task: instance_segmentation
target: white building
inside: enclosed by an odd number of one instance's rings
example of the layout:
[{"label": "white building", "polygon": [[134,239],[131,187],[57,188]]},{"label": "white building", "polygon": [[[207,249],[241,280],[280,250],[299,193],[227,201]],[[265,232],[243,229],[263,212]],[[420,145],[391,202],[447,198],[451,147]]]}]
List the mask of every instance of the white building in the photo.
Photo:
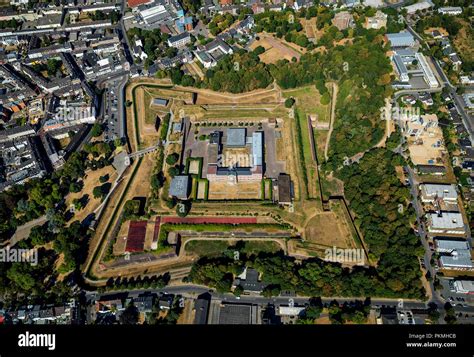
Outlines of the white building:
[{"label": "white building", "polygon": [[224,56],[228,54],[232,54],[233,52],[232,48],[220,38],[216,39],[205,46],[202,46],[196,51],[194,53],[199,62],[207,69],[216,66],[219,60]]},{"label": "white building", "polygon": [[175,36],[171,36],[168,40],[168,45],[171,47],[180,48],[184,47],[189,43],[191,42],[191,38],[189,33],[188,32],[184,32]]},{"label": "white building", "polygon": [[150,24],[156,22],[156,19],[159,18],[164,17],[167,12],[166,8],[162,5],[161,4],[156,6],[150,7],[140,11],[140,14],[143,20],[146,24]]},{"label": "white building", "polygon": [[299,316],[305,309],[305,307],[288,306],[284,306],[280,305],[278,308],[278,315],[281,316]]},{"label": "white building", "polygon": [[437,199],[441,199],[445,201],[452,202],[457,202],[458,195],[456,190],[456,186],[453,184],[421,184],[420,187],[421,197],[421,201],[425,203],[432,202]]},{"label": "white building", "polygon": [[458,212],[443,212],[439,213],[428,213],[426,216],[428,221],[427,223],[428,233],[432,235],[442,235],[447,234],[455,236],[464,236],[466,233],[466,228],[464,223],[462,214]]},{"label": "white building", "polygon": [[460,80],[463,85],[473,85],[474,83],[474,76],[470,75],[468,76],[460,76]]},{"label": "white building", "polygon": [[425,0],[405,7],[403,8],[407,10],[407,14],[413,14],[417,12],[418,11],[426,10],[434,6],[434,4],[429,0]]},{"label": "white building", "polygon": [[439,262],[440,268],[455,270],[472,270],[473,266],[471,258],[471,249],[467,241],[458,241],[443,239],[436,239],[435,242],[436,251],[440,254]]},{"label": "white building", "polygon": [[468,280],[455,280],[453,285],[454,285],[455,292],[459,294],[474,294],[474,281]]},{"label": "white building", "polygon": [[400,55],[396,54],[392,57],[393,64],[394,63],[395,64],[395,68],[398,75],[400,81],[403,82],[407,82],[409,81],[409,77],[407,68]]},{"label": "white building", "polygon": [[460,7],[443,7],[438,9],[438,13],[445,15],[458,15],[462,13],[462,8]]},{"label": "white building", "polygon": [[435,88],[439,87],[439,84],[434,74],[425,57],[422,53],[416,52],[415,57],[418,61],[424,74],[424,78],[426,82],[431,88]]}]

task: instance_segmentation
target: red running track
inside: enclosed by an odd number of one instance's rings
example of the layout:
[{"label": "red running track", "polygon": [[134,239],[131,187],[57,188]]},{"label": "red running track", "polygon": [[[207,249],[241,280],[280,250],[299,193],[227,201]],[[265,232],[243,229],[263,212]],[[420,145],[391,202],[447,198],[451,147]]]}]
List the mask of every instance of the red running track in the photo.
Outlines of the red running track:
[{"label": "red running track", "polygon": [[257,224],[257,218],[253,217],[182,217],[184,218],[178,217],[161,217],[161,223],[175,223],[180,224],[178,223],[189,224]]}]

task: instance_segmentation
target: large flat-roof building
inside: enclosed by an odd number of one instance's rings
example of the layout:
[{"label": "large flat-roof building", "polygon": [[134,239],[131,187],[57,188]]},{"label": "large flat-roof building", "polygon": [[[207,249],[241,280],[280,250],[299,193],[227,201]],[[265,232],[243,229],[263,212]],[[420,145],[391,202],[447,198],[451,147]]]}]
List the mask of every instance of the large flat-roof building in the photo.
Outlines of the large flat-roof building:
[{"label": "large flat-roof building", "polygon": [[169,191],[169,195],[175,197],[179,199],[185,200],[188,198],[190,191],[190,179],[188,175],[180,175],[174,177],[171,182]]},{"label": "large flat-roof building", "polygon": [[474,294],[474,281],[470,280],[455,280],[453,284],[456,293],[461,294]]},{"label": "large flat-roof building", "polygon": [[429,0],[426,0],[406,6],[404,8],[407,12],[407,14],[413,14],[417,12],[417,11],[421,11],[429,9],[435,5]]},{"label": "large flat-roof building", "polygon": [[241,324],[242,325],[261,324],[261,309],[258,305],[248,304],[238,304],[221,302],[217,300],[213,300],[211,304],[208,321],[209,324],[237,325]]},{"label": "large flat-roof building", "polygon": [[385,34],[387,39],[389,41],[392,48],[409,47],[414,46],[416,43],[414,36],[408,32],[400,32],[398,33]]},{"label": "large flat-roof building", "polygon": [[456,187],[454,184],[420,184],[421,202],[433,202],[439,199],[446,201],[456,202],[458,198]]},{"label": "large flat-roof building", "polygon": [[394,64],[398,75],[401,82],[407,82],[409,81],[409,77],[407,68],[400,55],[396,54],[392,57],[392,59]]},{"label": "large flat-roof building", "polygon": [[440,268],[456,270],[471,270],[474,268],[472,263],[471,254],[471,248],[467,241],[463,241],[443,239],[437,239],[434,241],[436,250],[440,255],[439,262]]},{"label": "large flat-roof building", "polygon": [[416,59],[417,59],[420,66],[423,71],[424,76],[423,77],[426,82],[431,88],[435,88],[439,87],[439,84],[426,58],[422,53],[418,52],[415,55]]},{"label": "large flat-roof building", "polygon": [[462,214],[458,212],[441,212],[439,213],[429,213],[426,215],[428,222],[427,221],[428,234],[433,235],[444,235],[461,236],[465,236],[466,232],[466,227],[463,218]]}]

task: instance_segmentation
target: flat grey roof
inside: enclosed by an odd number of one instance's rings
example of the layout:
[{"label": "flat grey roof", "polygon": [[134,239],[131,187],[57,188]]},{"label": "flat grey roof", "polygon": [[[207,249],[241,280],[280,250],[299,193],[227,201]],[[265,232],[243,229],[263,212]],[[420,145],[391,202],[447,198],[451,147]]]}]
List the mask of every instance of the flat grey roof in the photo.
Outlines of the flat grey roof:
[{"label": "flat grey roof", "polygon": [[220,308],[219,324],[246,324],[244,325],[250,324],[252,311],[252,305],[247,305],[227,304]]},{"label": "flat grey roof", "polygon": [[451,200],[456,200],[458,195],[457,196],[456,186],[453,184],[422,184],[420,188],[423,194],[427,196],[436,196],[439,198]]},{"label": "flat grey roof", "polygon": [[441,216],[436,213],[430,213],[429,216],[431,223],[432,228],[450,229],[457,229],[464,228],[463,217],[461,213],[455,212],[443,212]]},{"label": "flat grey roof", "polygon": [[246,129],[244,128],[231,128],[227,129],[227,138],[226,145],[229,146],[237,147],[241,147],[246,145]]},{"label": "flat grey roof", "polygon": [[189,189],[189,176],[187,175],[180,175],[174,177],[171,182],[169,191],[169,195],[184,199],[188,197]]}]

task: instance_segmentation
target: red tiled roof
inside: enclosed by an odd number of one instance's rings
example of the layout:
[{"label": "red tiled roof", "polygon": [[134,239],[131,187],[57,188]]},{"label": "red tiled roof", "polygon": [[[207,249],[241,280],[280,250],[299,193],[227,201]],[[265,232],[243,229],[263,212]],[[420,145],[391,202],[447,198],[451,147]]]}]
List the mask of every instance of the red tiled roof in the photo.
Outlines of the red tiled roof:
[{"label": "red tiled roof", "polygon": [[129,7],[134,7],[138,6],[142,4],[145,4],[150,2],[150,0],[128,0],[128,2],[127,2]]}]

